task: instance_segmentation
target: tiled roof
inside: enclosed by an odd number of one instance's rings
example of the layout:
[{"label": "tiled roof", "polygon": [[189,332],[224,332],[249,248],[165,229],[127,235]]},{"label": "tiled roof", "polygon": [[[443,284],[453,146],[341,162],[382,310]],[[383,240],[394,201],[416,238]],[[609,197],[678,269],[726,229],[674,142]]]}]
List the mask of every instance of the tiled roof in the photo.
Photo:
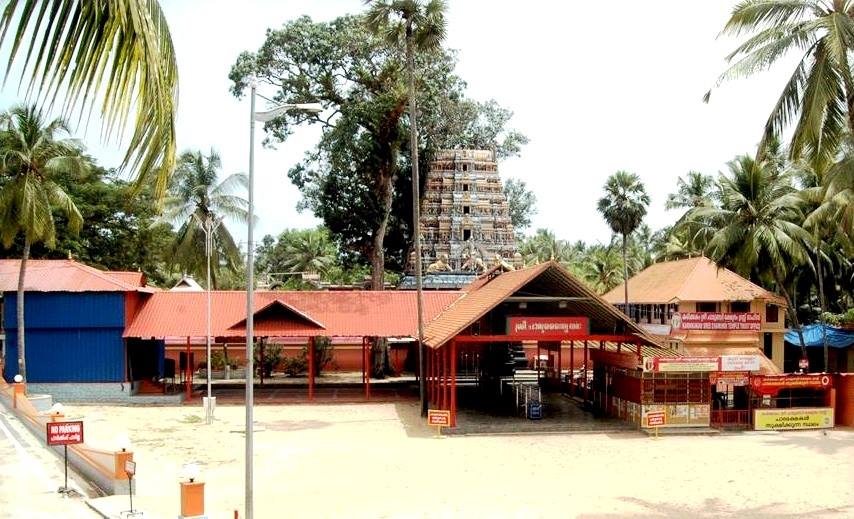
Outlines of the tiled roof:
[{"label": "tiled roof", "polygon": [[[406,291],[258,291],[254,298],[256,336],[342,336],[413,337],[417,335],[416,292]],[[126,329],[124,337],[197,337],[206,335],[206,292],[158,292],[149,296],[133,321]],[[212,335],[234,337],[243,335],[246,315],[246,294],[242,291],[212,291],[211,295]],[[424,292],[424,314],[426,323],[460,296],[460,292]],[[266,313],[262,311],[276,301],[294,313],[280,311]]]},{"label": "tiled roof", "polygon": [[[665,304],[683,301],[703,301],[707,302],[728,301],[751,301],[758,298],[785,305],[785,300],[727,269],[718,267],[716,263],[704,257],[693,258],[657,263],[650,266],[631,278],[628,283],[629,304]],[[622,284],[602,296],[612,304],[624,303],[624,289]]]},{"label": "tiled roof", "polygon": [[526,292],[541,295],[572,298],[567,304],[567,311],[575,314],[588,316],[600,326],[607,326],[613,334],[621,323],[631,333],[640,337],[649,344],[654,346],[658,344],[637,325],[556,262],[551,261],[524,269],[501,273],[493,272],[475,281],[463,295],[428,325],[425,331],[425,344],[431,347],[438,347],[457,335],[507,298],[524,288]]},{"label": "tiled roof", "polygon": [[[118,272],[102,271],[72,260],[28,260],[25,278],[25,290],[33,292],[98,292],[147,291],[151,289],[144,287],[144,276],[137,272]],[[21,260],[15,259],[0,260],[0,292],[16,291]]]}]

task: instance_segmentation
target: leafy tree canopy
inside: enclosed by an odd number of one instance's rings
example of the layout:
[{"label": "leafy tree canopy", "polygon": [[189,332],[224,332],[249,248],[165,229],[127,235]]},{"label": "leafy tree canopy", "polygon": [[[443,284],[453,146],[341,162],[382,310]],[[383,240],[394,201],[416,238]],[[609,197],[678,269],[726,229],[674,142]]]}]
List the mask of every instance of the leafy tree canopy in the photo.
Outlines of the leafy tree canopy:
[{"label": "leafy tree canopy", "polygon": [[[347,16],[327,22],[316,22],[305,16],[287,23],[280,29],[267,31],[267,39],[256,53],[241,53],[231,71],[232,91],[237,97],[244,93],[252,76],[275,89],[273,100],[277,103],[320,102],[326,110],[319,114],[288,112],[265,125],[270,143],[284,141],[298,125],[321,125],[324,131],[316,147],[287,175],[303,194],[301,209],[309,209],[324,222],[334,240],[341,244],[347,264],[364,263],[375,254],[383,253],[391,268],[401,269],[411,233],[411,199],[406,107],[408,99],[402,55],[366,29],[361,17]],[[465,82],[454,73],[456,54],[442,49],[415,55],[419,96],[420,162],[425,169],[434,150],[458,147],[495,149],[499,157],[515,155],[528,140],[518,132],[505,128],[512,114],[493,101],[479,103],[465,97]],[[382,230],[387,195],[393,196],[383,251],[375,251],[374,235]]]}]

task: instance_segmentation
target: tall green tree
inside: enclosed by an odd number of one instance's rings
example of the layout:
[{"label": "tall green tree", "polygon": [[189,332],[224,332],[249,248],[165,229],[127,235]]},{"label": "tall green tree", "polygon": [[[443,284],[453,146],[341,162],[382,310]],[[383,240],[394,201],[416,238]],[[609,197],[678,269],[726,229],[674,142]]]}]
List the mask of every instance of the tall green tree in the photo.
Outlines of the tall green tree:
[{"label": "tall green tree", "polygon": [[515,232],[519,233],[530,226],[531,222],[531,217],[537,212],[536,203],[536,195],[528,189],[526,183],[520,179],[512,178],[507,178],[504,184],[504,193],[507,199],[511,221]]},{"label": "tall green tree", "polygon": [[27,263],[32,243],[44,243],[51,248],[55,243],[56,231],[53,210],[58,209],[66,216],[69,229],[76,233],[82,225],[83,219],[74,202],[53,179],[60,174],[81,174],[88,169],[88,163],[83,157],[78,143],[66,137],[70,133],[64,119],[45,120],[42,111],[33,106],[16,106],[0,119],[0,189],[0,238],[5,248],[10,247],[17,236],[23,236],[23,245],[16,297],[17,341],[19,372],[26,381],[26,360],[24,306],[24,289]]},{"label": "tall green tree", "polygon": [[166,217],[174,224],[179,225],[171,250],[173,264],[178,265],[184,272],[196,275],[200,280],[206,276],[206,225],[213,233],[213,246],[211,250],[211,282],[214,288],[218,286],[217,281],[221,269],[236,273],[242,261],[239,249],[224,222],[225,219],[245,223],[248,217],[248,203],[241,193],[235,194],[238,190],[242,192],[248,185],[247,176],[241,173],[234,173],[220,181],[221,158],[214,149],[206,156],[199,151],[184,152],[179,158],[177,167],[172,179],[166,204]]},{"label": "tall green tree", "polygon": [[731,269],[748,278],[766,274],[774,280],[776,287],[786,299],[790,321],[800,337],[802,356],[807,355],[794,302],[786,283],[798,267],[810,264],[808,249],[811,238],[810,234],[800,226],[804,218],[801,208],[801,202],[788,175],[779,173],[770,163],[741,155],[728,164],[729,174],[721,176],[721,207],[700,207],[691,210],[689,217],[713,226],[716,231],[706,250],[709,257],[720,265]]},{"label": "tall green tree", "polygon": [[[405,60],[381,38],[367,30],[363,17],[346,16],[327,22],[316,22],[305,16],[286,23],[278,30],[270,30],[266,40],[256,53],[241,53],[231,70],[232,94],[239,96],[245,91],[250,76],[276,90],[276,103],[320,101],[327,110],[319,114],[289,112],[264,125],[271,141],[283,141],[300,125],[315,125],[324,129],[316,147],[307,154],[304,161],[287,174],[303,195],[299,208],[311,210],[326,226],[340,248],[348,268],[355,264],[372,264],[372,286],[381,286],[386,268],[401,269],[409,252],[412,235],[411,161],[406,129],[407,93]],[[484,139],[470,145],[495,150],[498,157],[515,155],[525,139],[520,133],[506,130],[509,113],[492,103],[480,104],[465,98],[465,84],[454,72],[456,61],[453,52],[442,49],[427,53],[415,53],[416,84],[419,92],[419,139],[425,153],[419,154],[419,167],[425,167],[432,150],[451,147],[461,132]],[[483,115],[487,105],[494,118]],[[391,213],[385,211],[390,196]]]},{"label": "tall green tree", "polygon": [[[415,53],[429,53],[439,50],[446,35],[445,6],[444,0],[365,0],[370,7],[365,16],[366,24],[370,31],[384,40],[393,49],[403,49],[405,54],[407,85],[410,140],[410,150],[413,222],[413,243],[415,254],[416,281],[419,292],[419,337],[423,335],[421,309],[421,260],[420,233],[418,229],[420,202],[419,150],[418,131],[418,95],[416,86]],[[385,210],[391,212],[391,197]]]},{"label": "tall green tree", "polygon": [[707,206],[713,204],[713,195],[715,186],[714,177],[695,171],[689,171],[685,178],[679,177],[677,180],[677,192],[668,194],[665,204],[665,209],[669,210],[676,209],[689,209],[695,207]]},{"label": "tall green tree", "polygon": [[624,278],[620,255],[612,246],[594,245],[587,250],[582,265],[583,278],[598,294],[603,294],[614,288],[624,281]]},{"label": "tall green tree", "polygon": [[24,53],[22,85],[26,85],[26,91],[49,106],[59,105],[66,116],[78,110],[81,116],[98,106],[101,111],[105,138],[124,134],[131,111],[135,117],[123,164],[136,174],[139,187],[152,180],[158,198],[163,195],[175,164],[175,115],[178,97],[178,73],[175,53],[166,19],[157,0],[94,0],[88,1],[50,0],[33,1],[7,0],[0,16],[0,49],[4,46],[9,55],[5,76],[7,80],[17,58]]},{"label": "tall green tree", "polygon": [[272,283],[277,284],[281,283],[287,287],[303,287],[303,283],[294,283],[296,278],[292,275],[305,273],[312,274],[318,274],[326,278],[333,272],[338,263],[338,250],[325,228],[320,228],[300,230],[293,229],[285,230],[279,236],[277,240],[270,236],[265,237],[258,249],[258,260],[255,265],[259,275],[267,275]]},{"label": "tall green tree", "polygon": [[[39,243],[31,244],[30,257],[37,259],[62,259],[69,255],[86,264],[104,270],[138,270],[145,273],[149,282],[165,287],[170,286],[167,251],[173,239],[172,226],[162,221],[159,207],[151,189],[134,190],[132,185],[116,175],[92,164],[87,172],[82,174],[59,172],[53,179],[74,201],[86,223],[77,233],[72,232],[65,223],[66,216],[55,208],[54,217],[57,223],[55,248],[51,248]],[[23,240],[20,234],[10,249],[0,252],[0,257],[17,258],[22,256]]]},{"label": "tall green tree", "polygon": [[[854,135],[854,83],[851,73],[849,52],[854,46],[854,2],[847,0],[743,0],[734,7],[722,33],[736,37],[749,36],[725,58],[732,65],[719,78],[717,85],[725,81],[749,76],[765,70],[793,53],[799,57],[794,71],[786,83],[767,120],[758,152],[760,158],[765,152],[766,144],[772,139],[780,136],[794,122],[789,153],[794,158],[799,158],[806,152],[832,155],[843,138],[846,129]],[[704,98],[708,102],[710,91]]]},{"label": "tall green tree", "polygon": [[618,171],[609,177],[604,186],[605,194],[598,202],[597,208],[613,232],[622,235],[623,277],[626,281],[624,285],[624,292],[625,310],[628,311],[628,278],[627,239],[641,224],[646,214],[650,199],[639,177],[635,174],[624,171]]}]

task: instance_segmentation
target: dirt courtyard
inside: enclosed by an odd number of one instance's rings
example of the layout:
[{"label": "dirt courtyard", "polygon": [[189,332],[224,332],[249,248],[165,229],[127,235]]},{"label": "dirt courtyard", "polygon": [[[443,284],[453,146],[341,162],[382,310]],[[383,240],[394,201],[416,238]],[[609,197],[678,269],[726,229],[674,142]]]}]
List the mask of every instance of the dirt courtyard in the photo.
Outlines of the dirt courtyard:
[{"label": "dirt courtyard", "polygon": [[[586,518],[649,517],[854,517],[854,430],[727,434],[718,436],[669,436],[656,441],[638,433],[472,436],[434,439],[417,417],[417,403],[394,404],[261,406],[255,409],[255,517],[582,517]],[[243,511],[244,467],[244,408],[219,406],[213,426],[204,425],[202,408],[67,406],[67,415],[85,417],[87,444],[114,448],[116,435],[129,434],[138,470],[138,506],[155,517],[175,517],[179,512],[179,484],[182,465],[194,461],[202,467],[200,479],[206,482],[206,512],[210,518],[233,518],[233,510]]]}]

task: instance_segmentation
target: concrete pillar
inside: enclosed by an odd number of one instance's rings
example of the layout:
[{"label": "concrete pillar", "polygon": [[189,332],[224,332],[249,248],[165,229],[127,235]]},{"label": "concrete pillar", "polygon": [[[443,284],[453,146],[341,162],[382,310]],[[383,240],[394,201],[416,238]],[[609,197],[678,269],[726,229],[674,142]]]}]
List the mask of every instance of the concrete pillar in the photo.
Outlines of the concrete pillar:
[{"label": "concrete pillar", "polygon": [[204,518],[204,488],[205,484],[202,482],[196,482],[192,481],[180,482],[181,510],[181,514],[178,519],[200,518]]}]

